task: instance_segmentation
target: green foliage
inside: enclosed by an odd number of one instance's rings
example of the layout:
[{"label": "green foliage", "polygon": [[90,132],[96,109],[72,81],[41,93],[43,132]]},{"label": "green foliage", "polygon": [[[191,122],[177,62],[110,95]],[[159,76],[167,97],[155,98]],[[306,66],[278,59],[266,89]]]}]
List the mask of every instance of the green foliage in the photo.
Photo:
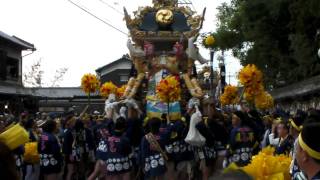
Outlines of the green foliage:
[{"label": "green foliage", "polygon": [[299,81],[312,76],[320,74],[320,61],[316,54],[319,47],[320,38],[316,39],[317,30],[320,29],[320,0],[232,0],[230,4],[223,3],[218,9],[219,11],[217,17],[219,21],[217,31],[210,33],[215,36],[216,43],[212,48],[216,50],[232,50],[234,56],[240,59],[242,65],[254,63],[264,72],[267,85],[271,85],[275,87]]}]

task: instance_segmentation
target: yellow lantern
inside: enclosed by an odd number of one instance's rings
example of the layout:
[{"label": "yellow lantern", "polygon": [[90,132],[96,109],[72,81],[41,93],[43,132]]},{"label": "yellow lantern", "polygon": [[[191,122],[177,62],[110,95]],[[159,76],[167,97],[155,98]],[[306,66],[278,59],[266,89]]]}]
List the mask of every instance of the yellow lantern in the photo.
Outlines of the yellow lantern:
[{"label": "yellow lantern", "polygon": [[4,132],[0,134],[0,141],[4,142],[12,151],[21,145],[22,145],[28,142],[29,141],[29,137],[28,133],[23,127],[18,124],[16,124]]},{"label": "yellow lantern", "polygon": [[38,151],[38,143],[36,142],[29,142],[24,145],[25,152],[24,153],[24,161],[27,162],[34,164],[34,163],[38,163],[40,159],[40,157]]}]

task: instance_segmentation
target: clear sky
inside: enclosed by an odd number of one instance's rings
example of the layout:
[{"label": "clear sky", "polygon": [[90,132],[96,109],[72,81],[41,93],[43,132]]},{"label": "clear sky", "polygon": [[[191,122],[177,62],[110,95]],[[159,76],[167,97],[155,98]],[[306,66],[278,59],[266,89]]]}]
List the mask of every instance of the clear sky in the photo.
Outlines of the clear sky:
[{"label": "clear sky", "polygon": [[[8,34],[17,36],[35,45],[38,51],[24,58],[23,65],[24,72],[37,60],[42,59],[42,68],[44,71],[44,79],[45,83],[49,83],[53,77],[56,69],[63,67],[70,68],[59,86],[79,86],[81,77],[85,73],[89,72],[94,73],[95,69],[113,61],[119,58],[128,51],[126,47],[127,37],[97,20],[79,9],[66,0],[0,0],[0,30]],[[126,26],[123,20],[122,7],[125,6],[130,14],[133,11],[137,10],[138,6],[150,5],[153,0],[102,0],[106,3],[113,6],[116,10],[110,8],[100,0],[72,0],[82,5],[99,17],[115,26],[123,31],[127,32]],[[207,11],[203,29],[203,32],[211,31],[215,29],[216,25],[215,15],[217,12],[216,7],[222,3],[230,0],[192,0],[194,6],[200,15],[204,7],[207,7]],[[239,61],[227,54],[226,59],[227,73],[235,74],[240,68]],[[209,58],[209,51],[201,48],[201,52],[205,57]],[[231,83],[236,83],[233,77]]]}]

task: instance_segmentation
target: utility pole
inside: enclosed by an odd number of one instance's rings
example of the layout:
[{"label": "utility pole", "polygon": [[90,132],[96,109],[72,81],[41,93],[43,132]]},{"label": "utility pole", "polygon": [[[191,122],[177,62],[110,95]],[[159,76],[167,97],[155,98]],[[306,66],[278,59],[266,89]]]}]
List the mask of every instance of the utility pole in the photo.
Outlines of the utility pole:
[{"label": "utility pole", "polygon": [[222,51],[222,54],[219,65],[220,67],[220,73],[221,87],[221,91],[223,94],[224,90],[226,83],[226,71],[225,62],[224,51]]},{"label": "utility pole", "polygon": [[214,50],[212,49],[210,49],[210,91],[212,94],[210,95],[214,96],[215,92],[215,88],[213,87],[214,77],[214,72],[213,67],[214,69],[213,65],[214,57]]}]

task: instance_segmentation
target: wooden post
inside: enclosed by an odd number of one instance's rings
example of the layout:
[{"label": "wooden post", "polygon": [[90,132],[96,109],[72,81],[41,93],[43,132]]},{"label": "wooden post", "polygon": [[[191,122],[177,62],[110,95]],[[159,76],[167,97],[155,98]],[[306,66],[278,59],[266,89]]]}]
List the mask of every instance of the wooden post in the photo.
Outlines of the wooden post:
[{"label": "wooden post", "polygon": [[170,120],[170,102],[168,99],[167,106],[167,124],[169,124]]},{"label": "wooden post", "polygon": [[[88,110],[91,104],[91,93],[89,91],[88,96]],[[90,111],[90,110],[89,109],[89,111]]]}]

